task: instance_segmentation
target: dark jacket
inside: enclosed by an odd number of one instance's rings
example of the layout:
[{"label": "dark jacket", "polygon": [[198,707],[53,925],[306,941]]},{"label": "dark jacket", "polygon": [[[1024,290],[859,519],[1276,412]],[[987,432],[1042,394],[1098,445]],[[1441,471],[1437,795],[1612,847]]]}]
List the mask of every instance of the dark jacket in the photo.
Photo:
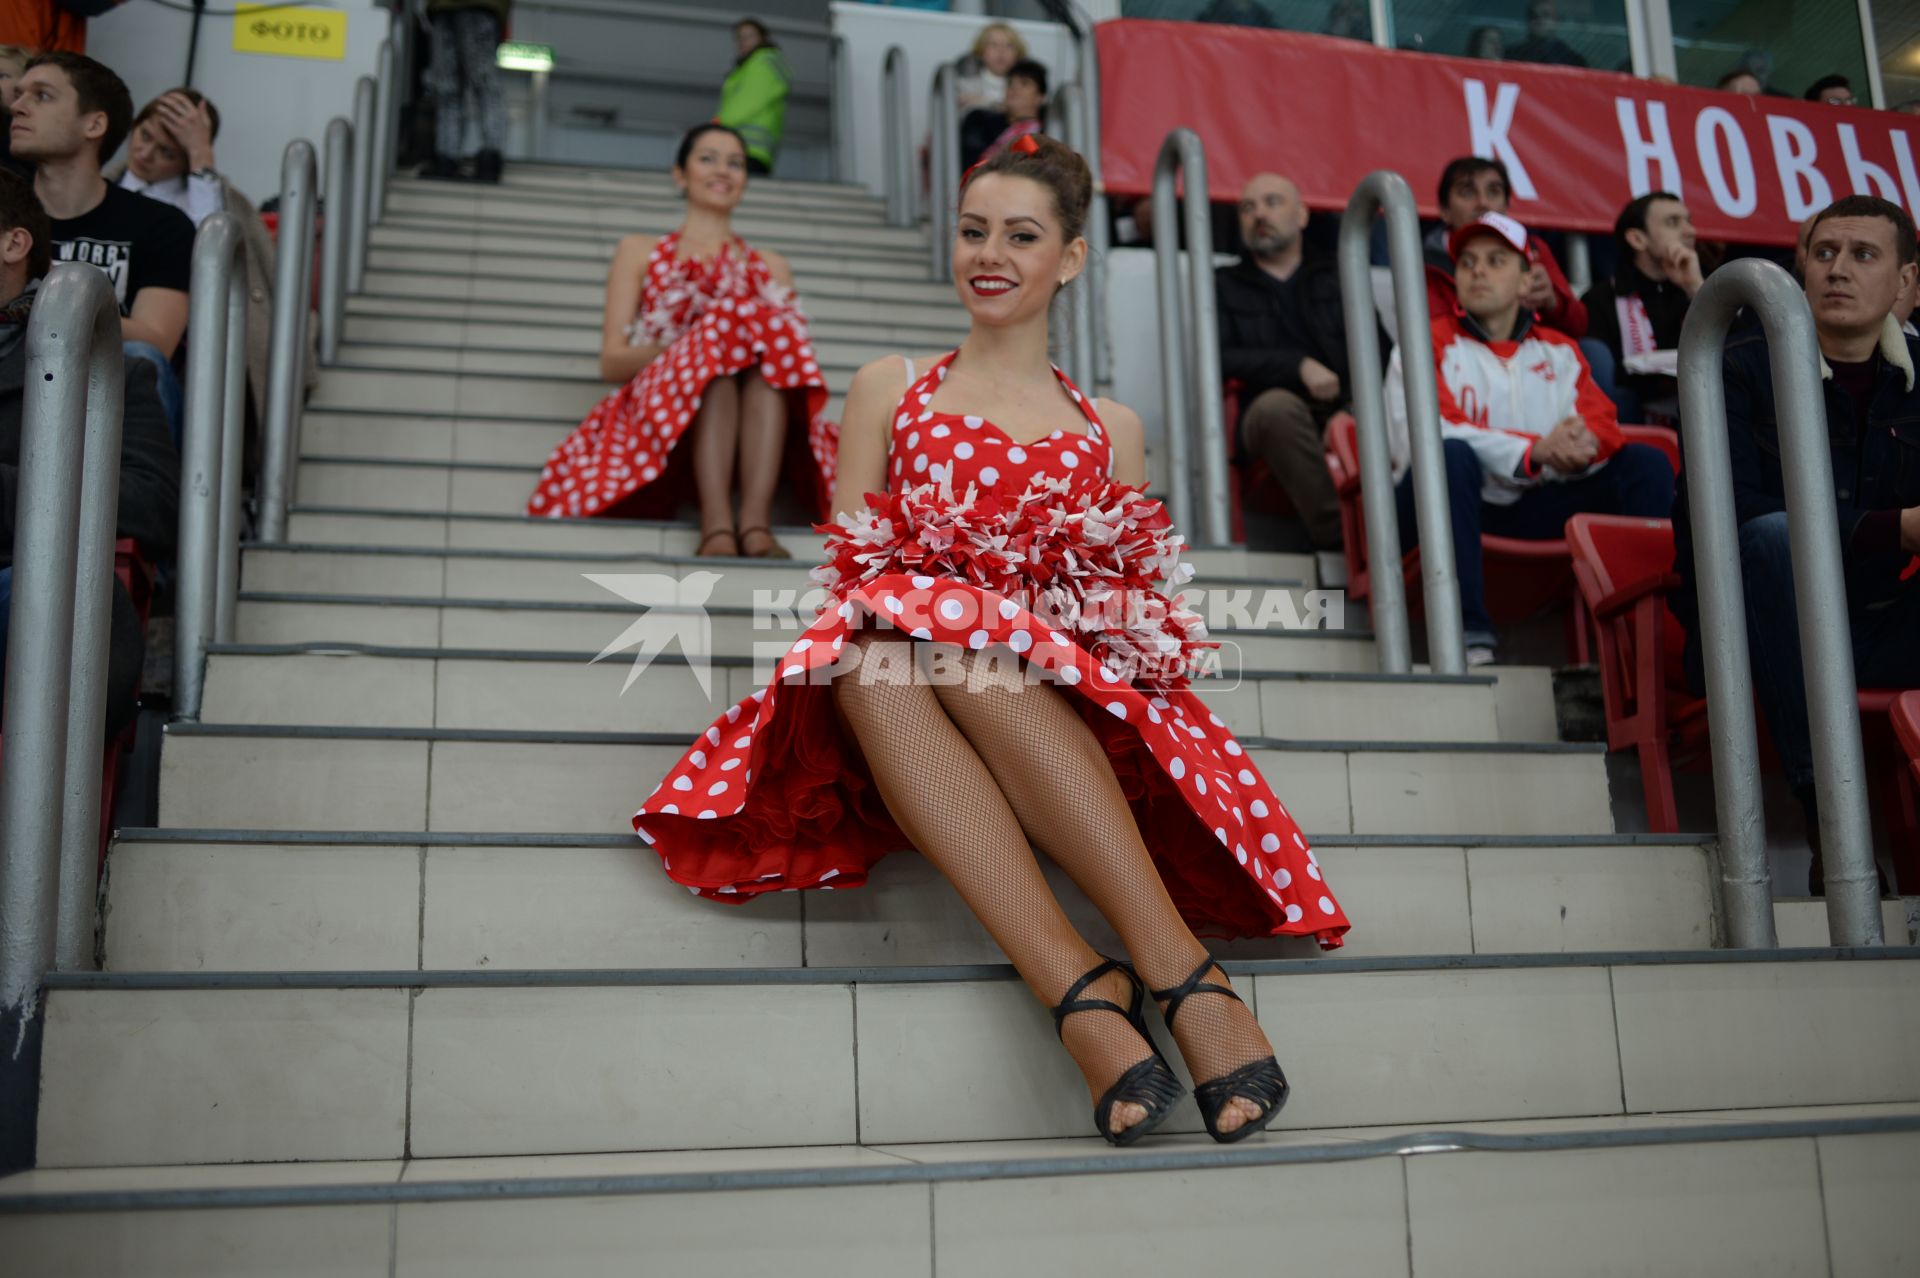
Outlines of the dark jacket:
[{"label": "dark jacket", "polygon": [[[1852,405],[1829,378],[1822,381],[1828,427],[1829,450],[1850,609],[1856,611],[1920,587],[1920,576],[1900,581],[1911,556],[1898,549],[1897,521],[1889,531],[1887,514],[1920,504],[1920,378],[1910,387],[1911,370],[1920,368],[1920,339],[1901,337],[1908,363],[1905,369],[1881,355],[1876,389],[1863,433],[1854,431]],[[1729,341],[1724,360],[1725,401],[1736,519],[1738,525],[1785,509],[1779,430],[1765,336],[1750,335]],[[1683,466],[1673,516],[1676,550],[1675,571],[1683,580],[1671,603],[1687,633],[1687,672],[1696,689],[1702,685],[1696,584],[1685,472]]]},{"label": "dark jacket", "polygon": [[[1290,282],[1298,289],[1308,337],[1304,344],[1286,333],[1281,321],[1280,296],[1282,285],[1260,267],[1251,256],[1216,270],[1215,283],[1223,377],[1243,383],[1243,403],[1273,387],[1308,395],[1298,373],[1303,360],[1312,356],[1340,378],[1343,402],[1351,398],[1344,311],[1336,264],[1308,253]],[[1370,320],[1374,319],[1371,296],[1365,300]],[[1381,343],[1383,358],[1388,346],[1383,333]]]},{"label": "dark jacket", "polygon": [[[145,360],[126,361],[126,382],[118,507],[117,536],[134,538],[152,562],[170,561],[176,543],[181,465],[156,392],[156,372]],[[18,500],[27,354],[24,340],[0,361],[0,567],[11,566]]]},{"label": "dark jacket", "polygon": [[1598,281],[1584,296],[1588,320],[1587,335],[1604,343],[1615,357],[1617,383],[1635,391],[1644,400],[1670,399],[1677,394],[1677,379],[1666,375],[1627,373],[1622,362],[1624,354],[1617,304],[1619,298],[1638,295],[1646,310],[1656,344],[1659,349],[1677,350],[1681,331],[1691,300],[1684,290],[1671,282],[1651,280],[1627,261],[1622,261],[1611,280]]}]

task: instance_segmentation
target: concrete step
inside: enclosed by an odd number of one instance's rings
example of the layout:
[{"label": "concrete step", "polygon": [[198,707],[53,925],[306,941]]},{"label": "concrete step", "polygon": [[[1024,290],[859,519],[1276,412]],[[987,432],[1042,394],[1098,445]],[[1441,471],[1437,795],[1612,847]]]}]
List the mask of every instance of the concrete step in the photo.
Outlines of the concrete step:
[{"label": "concrete step", "polygon": [[[110,855],[105,936],[106,967],[118,971],[233,971],[778,968],[1000,963],[1005,957],[943,877],[917,854],[905,850],[878,863],[866,887],[841,893],[781,893],[739,909],[693,897],[661,871],[656,855],[631,836],[360,834],[243,830],[122,830]],[[1711,865],[1703,844],[1650,836],[1569,837],[1547,845],[1512,839],[1436,840],[1382,836],[1331,836],[1316,841],[1315,852],[1356,926],[1340,956],[1705,949],[1713,943]],[[1042,857],[1049,880],[1076,928],[1104,954],[1125,951],[1117,935],[1069,878]],[[1246,959],[1313,956],[1310,939],[1209,941],[1216,956]],[[1911,939],[1900,901],[1889,901],[1887,939],[1897,945]]]},{"label": "concrete step", "polygon": [[[1083,1137],[1091,1128],[1086,1087],[1041,1006],[1006,967],[571,973],[55,974],[48,979],[38,1158],[41,1167],[559,1154],[677,1149]],[[1294,1092],[1276,1130],[1636,1115],[1707,1109],[1920,1102],[1920,954],[1912,949],[1777,952],[1738,959],[1697,952],[1506,958],[1279,960],[1228,967],[1278,1049]],[[1190,1097],[1179,1104],[1162,1131],[1192,1133],[1200,1125]]]},{"label": "concrete step", "polygon": [[[403,321],[387,335],[368,336],[357,332],[340,349],[339,365],[357,368],[388,368],[442,372],[466,372],[497,376],[518,375],[577,379],[601,384],[604,392],[614,388],[601,377],[598,343],[584,347],[575,340],[556,350],[412,341],[406,331],[409,326]],[[886,343],[857,343],[822,340],[814,343],[814,352],[828,386],[848,386],[860,366],[896,352]]]},{"label": "concrete step", "polygon": [[[288,543],[243,547],[241,589],[252,592],[336,593],[507,600],[602,603],[623,598],[609,586],[588,579],[588,574],[671,574],[680,580],[695,572],[715,574],[704,603],[755,606],[758,591],[767,607],[775,591],[822,591],[809,580],[810,563],[800,560],[725,559],[638,553],[599,557],[562,552],[443,549],[413,547],[302,545]],[[1181,587],[1176,597],[1191,597],[1214,612],[1201,611],[1210,625],[1237,596],[1244,612],[1252,583],[1230,577],[1196,577]],[[1309,619],[1328,592],[1310,592],[1304,585],[1275,581],[1260,583],[1260,592],[1286,592],[1296,618]]]},{"label": "concrete step", "polygon": [[[528,260],[595,262],[604,273],[622,233],[610,230],[556,228],[531,241],[522,229],[486,229],[461,220],[391,216],[374,227],[369,248],[380,249],[495,253]],[[924,276],[930,263],[927,235],[922,228],[891,228],[878,218],[796,216],[783,213],[742,214],[733,220],[734,230],[756,248],[818,254],[842,251],[850,240],[857,240],[863,250],[869,245],[889,256],[919,266]],[[657,202],[635,208],[635,231],[656,235],[676,228],[685,216],[685,204]]]},{"label": "concrete step", "polygon": [[[619,633],[635,617],[635,605],[621,602],[565,603],[478,598],[469,600],[329,593],[242,593],[235,632],[239,642],[261,644],[332,643],[417,647],[497,648],[576,654]],[[1371,673],[1378,668],[1371,636],[1364,631],[1267,629],[1212,627],[1213,638],[1234,644],[1244,660],[1281,670]],[[752,607],[708,606],[711,651],[720,656],[748,656],[765,632]],[[1537,703],[1550,682],[1543,668],[1515,667],[1500,670],[1501,685],[1518,685],[1512,695],[1501,698],[1502,717]],[[1551,718],[1543,729],[1524,732],[1502,726],[1516,740],[1551,740]],[[802,615],[795,599],[791,606],[796,631]]]},{"label": "concrete step", "polygon": [[[201,720],[205,723],[449,728],[518,731],[680,733],[689,742],[728,708],[773,678],[800,628],[768,623],[749,657],[650,659],[646,672],[623,694],[632,666],[623,654],[595,663],[598,646],[575,654],[396,648],[341,650],[322,643],[289,647],[218,645],[209,659]],[[1407,676],[1283,673],[1242,667],[1234,653],[1220,677],[1195,681],[1194,690],[1236,735],[1305,741],[1327,738],[1384,742],[1492,742],[1499,739],[1498,684],[1485,676]]]},{"label": "concrete step", "polygon": [[[403,320],[426,324],[455,324],[477,326],[470,331],[495,345],[499,336],[524,338],[523,349],[590,349],[598,342],[601,326],[599,315],[570,308],[531,306],[513,322],[502,322],[497,304],[485,301],[446,301],[365,294],[349,296],[346,305],[349,333],[359,319]],[[818,305],[808,305],[811,332],[817,339],[872,343],[893,343],[910,353],[953,348],[965,331],[964,316],[927,312],[916,321],[868,322],[860,305],[848,306],[838,299],[822,298],[819,303],[841,312],[841,317],[821,316]]]},{"label": "concrete step", "polygon": [[[416,311],[412,314],[350,313],[343,333],[348,343],[449,349],[598,355],[601,326],[584,318],[578,324],[531,327],[513,322],[452,320]],[[956,322],[943,327],[871,326],[832,321],[812,326],[814,347],[824,365],[857,368],[865,362],[889,354],[923,354],[943,346],[951,348],[965,336],[966,327]],[[906,351],[898,350],[904,340]]]},{"label": "concrete step", "polygon": [[[423,728],[345,728],[174,723],[161,754],[161,827],[302,830],[627,833],[631,815],[689,747],[685,733],[584,734]],[[1292,742],[1250,736],[1242,741],[1261,773],[1310,836],[1323,833],[1560,835],[1612,833],[1612,816],[1604,756],[1599,746],[1534,743],[1444,743]]]},{"label": "concrete step", "polygon": [[[587,284],[604,291],[608,273],[608,258],[533,255],[511,251],[481,252],[445,247],[375,246],[369,248],[367,270],[371,272],[394,270],[473,276],[495,282],[543,281]],[[821,246],[807,247],[780,248],[793,270],[797,289],[821,277],[845,280],[864,278],[918,282],[931,280],[924,250],[911,247],[890,248],[883,246],[869,255],[863,244],[860,254],[821,251]],[[944,289],[952,297],[951,284]]]},{"label": "concrete step", "polygon": [[[540,519],[520,516],[471,516],[379,511],[340,507],[295,507],[290,519],[289,540],[295,542],[603,553],[692,555],[699,537],[697,529],[689,524],[646,521]],[[1312,581],[1316,570],[1313,555],[1251,551],[1238,546],[1187,547],[1182,559],[1207,576],[1244,576],[1257,580]],[[824,536],[800,525],[775,525],[774,534],[795,557],[816,563],[824,553]],[[309,415],[302,436],[311,445],[317,431],[314,415]]]},{"label": "concrete step", "polygon": [[[0,1182],[0,1243],[34,1273],[147,1278],[157,1272],[240,1278],[264,1274],[586,1278],[608,1272],[610,1258],[643,1255],[661,1272],[886,1278],[936,1272],[958,1278],[1029,1273],[1164,1274],[1171,1256],[1198,1272],[1257,1273],[1271,1266],[1278,1239],[1292,1267],[1404,1278],[1541,1272],[1542,1247],[1579,1260],[1579,1272],[1703,1274],[1813,1273],[1859,1278],[1905,1272],[1912,1249],[1903,1209],[1920,1187],[1920,1119],[1911,1105],[1735,1110],[1455,1125],[1448,1133],[1353,1128],[1301,1131],[1222,1148],[1200,1136],[1159,1135],[1125,1150],[1088,1138],[496,1158],[35,1171]],[[1115,1194],[1156,1207],[1152,1214],[1111,1212]],[[1097,1229],[1061,1229],[1061,1221],[1102,1220]],[[1223,1228],[1223,1211],[1249,1223]]]},{"label": "concrete step", "polygon": [[[540,234],[551,231],[598,233],[664,232],[675,228],[686,216],[684,201],[647,195],[571,196],[557,199],[540,193],[475,194],[418,186],[389,189],[386,215],[398,219],[453,221],[474,228],[518,230]],[[736,213],[748,226],[790,219],[795,228],[808,224],[835,224],[851,234],[872,230],[902,237],[917,234],[917,228],[891,228],[869,206],[770,199],[754,203],[750,194]]]},{"label": "concrete step", "polygon": [[[462,211],[476,207],[519,211],[568,206],[617,211],[643,205],[680,205],[684,213],[684,201],[666,172],[642,175],[639,179],[610,182],[594,177],[528,182],[509,179],[494,187],[460,187],[399,174],[389,182],[390,194],[430,200]],[[751,182],[739,208],[742,214],[789,212],[814,217],[856,217],[883,222],[886,202],[863,187],[849,184],[807,183],[760,179]],[[401,215],[401,210],[390,200],[386,217]]]},{"label": "concrete step", "polygon": [[576,425],[610,388],[600,383],[573,378],[538,378],[523,376],[489,376],[483,373],[419,372],[333,367],[326,370],[308,402],[308,409],[358,410],[388,414],[495,419],[542,419]]},{"label": "concrete step", "polygon": [[[924,276],[901,272],[887,278],[816,272],[797,275],[796,288],[802,310],[815,320],[847,318],[913,324],[963,322],[964,311],[950,286],[927,281]],[[604,275],[592,282],[526,280],[504,285],[472,273],[395,269],[369,270],[366,280],[367,295],[430,300],[435,304],[476,301],[490,305],[496,318],[510,291],[515,313],[533,314],[537,308],[565,308],[577,318],[601,314],[604,303]]]}]

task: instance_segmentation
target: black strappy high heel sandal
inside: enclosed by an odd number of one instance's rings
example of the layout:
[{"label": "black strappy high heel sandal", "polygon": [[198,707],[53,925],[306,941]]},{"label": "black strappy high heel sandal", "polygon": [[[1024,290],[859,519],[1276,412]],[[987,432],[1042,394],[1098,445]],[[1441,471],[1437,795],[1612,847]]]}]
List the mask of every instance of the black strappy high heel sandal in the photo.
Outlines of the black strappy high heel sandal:
[{"label": "black strappy high heel sandal", "polygon": [[[1097,1010],[1112,1011],[1126,1017],[1154,1053],[1128,1069],[1103,1095],[1095,1105],[1094,1120],[1099,1133],[1110,1143],[1121,1147],[1135,1142],[1162,1121],[1185,1090],[1151,1038],[1141,1011],[1145,989],[1131,965],[1110,958],[1077,980],[1052,1010],[1057,1030],[1064,1043],[1064,1020],[1072,1013]],[[1123,973],[1134,987],[1130,1010],[1103,998],[1078,998],[1083,990],[1109,972],[1117,970]],[[1109,1125],[1114,1105],[1121,1103],[1139,1104],[1147,1113],[1140,1122],[1116,1134]]]},{"label": "black strappy high heel sandal", "polygon": [[[1218,1143],[1238,1142],[1265,1127],[1285,1104],[1291,1089],[1274,1056],[1270,1055],[1214,1080],[1195,1084],[1194,1095],[1209,1135]],[[1154,1000],[1166,1000],[1163,1017],[1171,1028],[1175,1014],[1188,996],[1198,993],[1217,993],[1242,1001],[1231,987],[1200,981],[1217,963],[1210,956],[1184,981],[1172,989],[1151,991]],[[1222,1133],[1216,1123],[1230,1100],[1236,1097],[1248,1099],[1262,1106],[1262,1113],[1231,1132]]]}]

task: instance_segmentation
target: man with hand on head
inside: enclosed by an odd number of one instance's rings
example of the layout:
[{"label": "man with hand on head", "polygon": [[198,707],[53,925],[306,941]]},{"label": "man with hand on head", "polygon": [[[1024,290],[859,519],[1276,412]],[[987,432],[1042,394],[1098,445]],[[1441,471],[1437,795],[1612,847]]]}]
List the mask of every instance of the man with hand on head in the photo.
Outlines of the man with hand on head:
[{"label": "man with hand on head", "polygon": [[[1903,334],[1894,310],[1918,275],[1915,223],[1901,207],[1876,197],[1851,195],[1816,214],[1810,230],[1804,287],[1814,318],[1830,461],[1844,570],[1856,682],[1861,686],[1920,687],[1920,387],[1916,387],[1920,340]],[[1766,337],[1757,331],[1728,341],[1724,361],[1726,415],[1754,691],[1814,843],[1809,891],[1824,894],[1809,730],[1781,460],[1780,424]],[[1684,483],[1673,511],[1677,572],[1683,581],[1670,603],[1687,632],[1686,669],[1696,691],[1704,688],[1693,543]]]},{"label": "man with hand on head", "polygon": [[[1448,246],[1455,260],[1460,312],[1433,320],[1432,335],[1448,496],[1468,664],[1476,667],[1496,660],[1497,638],[1486,606],[1481,549],[1481,533],[1530,540],[1558,540],[1571,514],[1590,512],[1665,518],[1671,509],[1674,475],[1665,454],[1651,446],[1625,443],[1612,404],[1595,384],[1574,339],[1537,323],[1523,301],[1528,269],[1530,237],[1523,226],[1502,214],[1490,212],[1453,231]],[[1386,380],[1390,451],[1394,462],[1403,548],[1416,544],[1408,411],[1401,371],[1401,352],[1396,348]]]},{"label": "man with hand on head", "polygon": [[167,417],[179,437],[182,391],[171,362],[186,330],[194,223],[179,209],[107,182],[101,167],[127,137],[134,113],[128,88],[109,68],[81,54],[51,53],[33,58],[21,78],[9,129],[15,155],[35,163],[34,191],[51,220],[51,248],[54,261],[83,261],[108,273],[120,305],[126,355],[153,365]]},{"label": "man with hand on head", "polygon": [[1680,332],[1692,299],[1704,282],[1693,225],[1686,204],[1670,192],[1656,191],[1632,200],[1619,215],[1615,224],[1616,266],[1612,279],[1596,283],[1585,296],[1589,319],[1589,341],[1605,347],[1617,371],[1611,393],[1623,419],[1637,422],[1655,419],[1678,420],[1677,358]]},{"label": "man with hand on head", "polygon": [[1314,550],[1338,550],[1342,544],[1339,501],[1325,462],[1322,436],[1329,420],[1351,402],[1344,315],[1336,265],[1306,252],[1303,236],[1309,214],[1294,183],[1279,174],[1261,172],[1245,183],[1239,205],[1240,236],[1245,250],[1239,263],[1215,271],[1223,377],[1241,384],[1242,405],[1235,453],[1263,458],[1304,523]]}]

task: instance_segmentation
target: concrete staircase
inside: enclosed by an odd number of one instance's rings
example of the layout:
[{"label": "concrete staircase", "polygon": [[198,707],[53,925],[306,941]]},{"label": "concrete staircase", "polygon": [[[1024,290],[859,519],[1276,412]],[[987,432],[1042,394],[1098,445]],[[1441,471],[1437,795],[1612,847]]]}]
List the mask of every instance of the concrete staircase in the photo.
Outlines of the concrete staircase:
[{"label": "concrete staircase", "polygon": [[[160,829],[121,831],[109,861],[102,972],[52,978],[37,1170],[0,1182],[0,1267],[23,1275],[1130,1274],[1217,1265],[1222,1272],[1894,1274],[1920,1269],[1909,1207],[1920,1186],[1920,963],[1902,904],[1889,901],[1887,951],[1718,952],[1710,841],[1616,834],[1602,753],[1557,741],[1547,671],[1380,677],[1365,632],[1223,628],[1245,677],[1205,693],[1309,832],[1355,928],[1335,958],[1296,941],[1219,944],[1294,1082],[1294,1099],[1266,1137],[1228,1148],[1207,1141],[1190,1101],[1142,1145],[1116,1152],[1093,1137],[1084,1087],[1038,1006],[945,883],[910,852],[884,861],[866,889],[785,894],[737,909],[690,898],[627,831],[627,817],[701,727],[767,678],[782,632],[753,626],[754,590],[805,592],[814,534],[785,528],[796,563],[693,561],[687,525],[530,522],[517,515],[542,458],[599,395],[593,357],[603,266],[616,233],[670,228],[678,209],[660,175],[518,167],[496,191],[396,181],[342,353],[307,409],[289,542],[246,549],[238,640],[212,654],[202,722],[173,725],[163,750]],[[881,351],[942,349],[965,330],[949,290],[926,281],[922,237],[885,227],[875,201],[844,187],[757,183],[741,230],[791,256],[832,384]],[[626,660],[588,663],[639,611],[582,574],[721,570],[713,597],[710,693],[680,652],[657,658],[625,697]],[[1195,550],[1202,589],[1313,587],[1313,560],[1220,547]],[[1825,945],[1820,905],[1778,906],[1789,944]],[[1062,875],[1054,878],[1071,913],[1109,953],[1119,943]]]}]

